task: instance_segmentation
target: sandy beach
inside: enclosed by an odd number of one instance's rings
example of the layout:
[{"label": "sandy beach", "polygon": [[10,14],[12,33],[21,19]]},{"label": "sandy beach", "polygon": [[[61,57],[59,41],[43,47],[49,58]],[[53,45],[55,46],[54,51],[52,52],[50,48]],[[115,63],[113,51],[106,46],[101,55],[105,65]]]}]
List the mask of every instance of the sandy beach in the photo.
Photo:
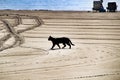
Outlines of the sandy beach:
[{"label": "sandy beach", "polygon": [[[0,50],[0,80],[120,80],[120,12],[112,13],[97,13],[89,12],[55,11],[1,11],[0,14],[0,45],[1,43]],[[52,43],[47,39],[50,35],[54,37],[69,37],[71,40],[75,45],[70,50],[68,46],[67,45],[65,49],[60,49],[56,46],[55,45],[55,50],[50,50],[51,46],[52,48]],[[60,46],[63,47],[62,43]]]}]

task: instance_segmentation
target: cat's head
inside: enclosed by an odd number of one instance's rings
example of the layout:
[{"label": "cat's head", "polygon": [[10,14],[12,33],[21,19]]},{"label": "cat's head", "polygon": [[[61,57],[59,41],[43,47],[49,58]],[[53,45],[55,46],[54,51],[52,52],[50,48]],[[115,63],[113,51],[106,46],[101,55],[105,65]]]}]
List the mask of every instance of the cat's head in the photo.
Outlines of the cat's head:
[{"label": "cat's head", "polygon": [[52,38],[54,37],[50,36],[48,37],[48,41],[52,40]]}]

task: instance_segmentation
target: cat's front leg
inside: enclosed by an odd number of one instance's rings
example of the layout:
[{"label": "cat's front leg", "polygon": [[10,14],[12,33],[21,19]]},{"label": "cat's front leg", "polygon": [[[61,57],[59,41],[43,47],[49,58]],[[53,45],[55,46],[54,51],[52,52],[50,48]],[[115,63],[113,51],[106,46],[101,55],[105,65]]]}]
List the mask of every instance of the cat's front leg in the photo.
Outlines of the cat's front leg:
[{"label": "cat's front leg", "polygon": [[56,44],[53,44],[51,49],[53,49],[55,45]]}]

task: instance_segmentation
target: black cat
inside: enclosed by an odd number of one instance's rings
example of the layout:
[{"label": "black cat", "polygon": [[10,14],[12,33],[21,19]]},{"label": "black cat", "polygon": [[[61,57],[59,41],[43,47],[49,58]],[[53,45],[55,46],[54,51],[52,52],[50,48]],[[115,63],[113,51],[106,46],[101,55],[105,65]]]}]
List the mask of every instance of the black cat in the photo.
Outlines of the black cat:
[{"label": "black cat", "polygon": [[62,48],[65,48],[67,43],[68,47],[69,45],[69,49],[71,49],[71,45],[73,45],[74,47],[74,45],[69,38],[65,37],[58,38],[54,38],[51,36],[50,35],[48,39],[50,42],[51,40],[53,44],[51,49],[53,49],[55,46],[56,45],[60,48],[61,48],[60,45],[58,44],[62,43],[64,46]]}]

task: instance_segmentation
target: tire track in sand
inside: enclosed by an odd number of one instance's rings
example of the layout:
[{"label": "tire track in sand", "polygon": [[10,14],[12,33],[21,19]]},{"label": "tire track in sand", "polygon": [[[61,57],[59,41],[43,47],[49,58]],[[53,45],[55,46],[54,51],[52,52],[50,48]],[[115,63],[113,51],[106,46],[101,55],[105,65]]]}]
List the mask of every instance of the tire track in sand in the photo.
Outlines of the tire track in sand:
[{"label": "tire track in sand", "polygon": [[4,42],[9,39],[9,38],[14,37],[15,40],[13,44],[6,47],[2,47],[0,50],[0,51],[4,51],[3,50],[11,48],[15,46],[16,44],[16,46],[22,44],[24,42],[22,37],[17,33],[13,27],[13,26],[10,25],[8,21],[4,20],[0,20],[4,23],[6,29],[9,34],[6,36],[5,36],[3,40],[5,40],[2,42]]},{"label": "tire track in sand", "polygon": [[31,30],[37,27],[38,27],[43,24],[43,22],[39,17],[35,16],[28,16],[30,17],[34,19],[36,19],[34,20],[38,23],[36,25],[29,27],[25,29],[16,31],[14,28],[16,26],[22,23],[22,17],[21,19],[20,15],[18,15],[14,18],[16,18],[15,22],[16,20],[16,24],[17,25],[13,26],[6,20],[1,20],[1,21],[5,26],[5,28],[9,34],[0,39],[0,40],[2,44],[1,45],[3,45],[6,41],[12,37],[14,37],[15,40],[14,43],[6,47],[1,47],[3,46],[0,47],[0,51],[1,51],[11,48],[15,46],[18,46],[24,43],[24,41],[23,37],[19,34],[29,30]]}]

